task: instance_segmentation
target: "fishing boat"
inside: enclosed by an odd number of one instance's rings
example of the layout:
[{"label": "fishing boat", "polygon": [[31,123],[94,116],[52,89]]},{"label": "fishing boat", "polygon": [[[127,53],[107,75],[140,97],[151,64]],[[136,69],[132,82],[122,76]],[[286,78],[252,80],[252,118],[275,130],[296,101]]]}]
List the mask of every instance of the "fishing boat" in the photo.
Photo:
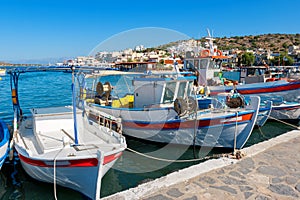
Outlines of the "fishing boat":
[{"label": "fishing boat", "polygon": [[291,102],[300,102],[300,79],[291,79],[285,76],[283,72],[272,72],[267,65],[265,66],[243,66],[234,71],[223,71],[221,65],[222,61],[228,57],[224,56],[221,51],[217,49],[213,42],[214,39],[210,36],[206,38],[208,41],[209,49],[205,49],[198,52],[187,52],[184,64],[184,69],[186,70],[193,71],[197,78],[197,86],[199,87],[198,91],[203,91],[202,88],[206,88],[206,95],[215,96],[220,93],[229,92],[233,89],[234,85],[236,85],[236,90],[243,95],[248,95],[267,96],[270,98],[275,95],[284,97],[284,101]]},{"label": "fishing boat", "polygon": [[111,87],[111,84],[99,82],[99,77],[95,76],[93,81],[83,89],[86,103],[85,107],[87,107],[92,110],[99,110],[122,119],[123,133],[133,137],[155,142],[168,143],[186,145],[193,145],[213,147],[236,148],[242,148],[246,142],[250,135],[257,117],[259,105],[259,97],[251,97],[251,103],[243,108],[242,107],[222,109],[198,109],[196,97],[193,93],[193,84],[195,77],[191,76],[182,76],[177,73],[173,74],[157,74],[149,73],[142,76],[136,77],[132,80],[133,92],[124,96],[119,98],[119,94],[113,95],[112,89],[118,86]]},{"label": "fishing boat", "polygon": [[[205,58],[199,57],[195,57],[193,58],[187,58],[185,62],[187,69],[192,68],[197,71],[199,87],[206,87],[208,92],[207,95],[214,96],[218,95],[220,93],[229,92],[233,89],[233,85],[235,85],[238,92],[243,95],[250,95],[267,96],[270,98],[275,95],[284,97],[284,101],[295,102],[299,102],[300,86],[300,80],[294,80],[286,78],[266,78],[266,75],[262,72],[267,68],[257,67],[250,67],[244,68],[237,72],[243,74],[245,71],[242,70],[249,70],[254,73],[252,75],[248,74],[238,80],[232,80],[234,82],[226,83],[220,79],[221,70],[217,68],[213,68],[214,64],[208,64],[214,62],[212,58],[206,57]],[[261,70],[261,72],[256,72]]]},{"label": "fishing boat", "polygon": [[0,76],[5,76],[6,74],[6,69],[4,68],[0,68]]},{"label": "fishing boat", "polygon": [[[210,97],[199,95],[197,95],[198,104],[199,109],[206,109],[214,107],[214,108],[225,109],[229,107],[226,103],[226,97],[232,98],[236,98],[240,97],[242,100],[246,102],[250,101],[250,96],[244,96],[239,94],[237,95],[233,93],[232,94],[232,90],[231,93],[221,93],[219,94],[215,97]],[[259,110],[255,124],[256,126],[261,127],[266,123],[271,113],[272,109],[272,101],[268,100],[261,100]]]},{"label": "fishing boat", "polygon": [[273,104],[272,101],[266,101],[262,102],[261,100],[261,106],[260,106],[258,115],[257,119],[256,124],[258,127],[262,127],[267,121],[269,118],[273,108]]},{"label": "fishing boat", "polygon": [[[14,146],[24,170],[33,178],[37,180],[54,184],[54,190],[56,196],[56,185],[67,187],[80,192],[89,198],[94,199],[100,199],[101,179],[122,154],[126,147],[126,142],[124,137],[113,128],[118,125],[119,120],[105,113],[92,111],[85,109],[76,100],[75,80],[76,74],[74,69],[72,69],[73,79],[72,83],[73,105],[60,107],[33,108],[30,110],[31,114],[27,116],[22,116],[19,102],[18,91],[18,81],[21,73],[36,71],[53,71],[54,68],[45,68],[30,69],[19,68],[9,71],[11,77],[14,113],[14,132],[13,136]],[[70,71],[70,69],[54,69],[57,71]],[[93,121],[90,116],[96,117],[98,121]]]},{"label": "fishing boat", "polygon": [[8,128],[6,124],[3,120],[0,119],[0,171],[2,167],[2,166],[5,161],[5,160],[7,157],[8,152],[9,148],[9,142],[10,134]]},{"label": "fishing boat", "polygon": [[281,96],[275,96],[275,95],[271,98],[263,96],[261,98],[265,100],[272,101],[273,104],[271,113],[270,114],[271,118],[273,118],[283,120],[299,120],[300,118],[300,103],[296,102],[289,102],[282,100],[285,98]]}]

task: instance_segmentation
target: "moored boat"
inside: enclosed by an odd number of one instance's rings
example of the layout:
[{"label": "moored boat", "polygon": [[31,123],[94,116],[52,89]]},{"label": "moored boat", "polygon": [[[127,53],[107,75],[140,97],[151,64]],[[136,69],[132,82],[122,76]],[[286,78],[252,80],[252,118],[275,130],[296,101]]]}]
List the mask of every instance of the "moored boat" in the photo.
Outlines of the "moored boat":
[{"label": "moored boat", "polygon": [[[219,94],[215,97],[209,97],[201,95],[197,95],[198,105],[199,105],[199,109],[207,109],[212,107],[217,108],[221,108],[225,109],[229,107],[229,103],[225,101],[231,100],[236,98],[238,99],[239,97],[239,101],[236,103],[242,103],[247,104],[248,101],[250,101],[250,96],[245,96],[241,95],[238,93],[233,93],[233,91],[229,92],[231,93],[221,93]],[[262,100],[261,98],[259,110],[255,124],[259,127],[262,127],[267,121],[271,113],[272,109],[272,101],[266,100]]]},{"label": "moored boat", "polygon": [[10,135],[9,130],[6,124],[3,120],[0,119],[0,169],[1,169],[4,162],[7,157],[9,148],[9,141]]},{"label": "moored boat", "polygon": [[[27,116],[20,116],[20,106],[18,102],[18,78],[21,73],[39,70],[45,71],[52,70],[47,68],[33,69],[28,70],[24,69],[15,69],[9,72],[12,79],[13,102],[15,115],[14,122],[14,146],[24,170],[33,178],[37,180],[50,183],[54,183],[54,188],[56,188],[56,184],[73,189],[92,199],[100,199],[101,180],[104,175],[114,164],[122,154],[126,147],[126,142],[124,137],[113,128],[112,124],[116,125],[120,122],[112,116],[99,112],[91,112],[81,107],[79,103],[76,104],[75,91],[75,85],[73,81],[72,85],[73,101],[73,106],[38,108],[31,109],[31,114]],[[91,114],[100,120],[96,123],[90,119]]]},{"label": "moored boat", "polygon": [[258,127],[262,127],[267,121],[268,120],[273,108],[273,106],[272,101],[266,101],[262,103],[262,100],[261,102],[261,106],[260,106],[258,115],[257,119],[256,124]]},{"label": "moored boat", "polygon": [[[193,94],[193,84],[195,77],[184,77],[177,74],[170,76],[162,74],[149,74],[142,77],[135,77],[132,82],[134,89],[125,102],[126,96],[122,98],[114,97],[108,92],[109,88],[107,83],[97,89],[101,94],[95,91],[95,87],[85,88],[84,90],[92,92],[92,95],[86,95],[91,99],[86,99],[86,107],[104,112],[122,118],[123,132],[127,135],[146,140],[157,142],[187,145],[210,146],[208,147],[242,148],[246,142],[250,135],[256,120],[259,106],[259,97],[251,97],[251,103],[244,108],[240,107],[236,108],[220,109],[198,109],[196,98]],[[97,80],[91,85],[101,85]],[[100,95],[100,99],[95,97]]]},{"label": "moored boat", "polygon": [[[218,95],[219,93],[230,92],[235,85],[237,91],[243,95],[256,95],[261,97],[264,96],[271,98],[275,95],[284,97],[284,101],[291,102],[300,102],[300,79],[291,79],[287,77],[287,75],[282,72],[272,72],[268,66],[251,66],[247,67],[243,66],[234,71],[222,71],[221,63],[225,56],[215,54],[219,51],[213,44],[213,38],[209,37],[207,38],[210,49],[202,50],[201,52],[189,53],[188,51],[185,60],[185,65],[184,69],[192,71],[196,74],[199,91],[204,87],[206,87],[207,95],[214,96]],[[208,53],[203,54],[204,51]]]},{"label": "moored boat", "polygon": [[284,97],[275,95],[274,96],[270,98],[268,97],[262,96],[262,99],[266,99],[273,102],[272,111],[270,115],[272,119],[273,118],[281,120],[299,120],[300,118],[300,103],[298,102],[293,102],[283,101]]},{"label": "moored boat", "polygon": [[6,74],[6,69],[4,68],[0,68],[0,76],[5,76]]}]

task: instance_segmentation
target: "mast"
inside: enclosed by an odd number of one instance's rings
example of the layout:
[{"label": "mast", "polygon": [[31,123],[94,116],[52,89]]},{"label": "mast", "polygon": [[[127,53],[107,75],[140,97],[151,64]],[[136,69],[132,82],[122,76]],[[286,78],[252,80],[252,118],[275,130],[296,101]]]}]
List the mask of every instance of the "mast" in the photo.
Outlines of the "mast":
[{"label": "mast", "polygon": [[77,125],[76,110],[76,98],[75,81],[75,66],[73,66],[71,67],[72,73],[72,99],[73,113],[74,127],[74,131],[75,145],[78,145]]}]

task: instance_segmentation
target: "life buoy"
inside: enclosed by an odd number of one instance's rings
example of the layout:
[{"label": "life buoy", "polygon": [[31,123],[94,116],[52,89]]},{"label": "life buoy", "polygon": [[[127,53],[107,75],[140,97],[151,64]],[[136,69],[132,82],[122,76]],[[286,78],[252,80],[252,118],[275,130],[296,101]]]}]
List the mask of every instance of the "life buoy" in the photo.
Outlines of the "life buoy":
[{"label": "life buoy", "polygon": [[209,56],[210,52],[210,51],[206,49],[207,50],[202,50],[201,53],[200,57],[201,55],[201,57],[205,57]]},{"label": "life buoy", "polygon": [[214,49],[214,54],[215,52],[217,56],[222,56],[222,51],[217,49]]},{"label": "life buoy", "polygon": [[267,82],[271,82],[276,81],[279,79],[275,78],[269,78],[265,81]]}]

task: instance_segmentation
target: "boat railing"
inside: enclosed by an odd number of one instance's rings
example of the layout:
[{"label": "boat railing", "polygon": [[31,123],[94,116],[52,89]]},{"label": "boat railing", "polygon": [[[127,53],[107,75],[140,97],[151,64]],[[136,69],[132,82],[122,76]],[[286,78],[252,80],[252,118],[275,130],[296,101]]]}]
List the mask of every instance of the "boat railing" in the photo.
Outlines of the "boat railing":
[{"label": "boat railing", "polygon": [[120,134],[122,134],[122,129],[121,118],[116,118],[112,116],[97,110],[88,110],[86,111],[88,115],[88,119],[93,121],[101,126],[109,128],[110,131],[115,131]]}]

